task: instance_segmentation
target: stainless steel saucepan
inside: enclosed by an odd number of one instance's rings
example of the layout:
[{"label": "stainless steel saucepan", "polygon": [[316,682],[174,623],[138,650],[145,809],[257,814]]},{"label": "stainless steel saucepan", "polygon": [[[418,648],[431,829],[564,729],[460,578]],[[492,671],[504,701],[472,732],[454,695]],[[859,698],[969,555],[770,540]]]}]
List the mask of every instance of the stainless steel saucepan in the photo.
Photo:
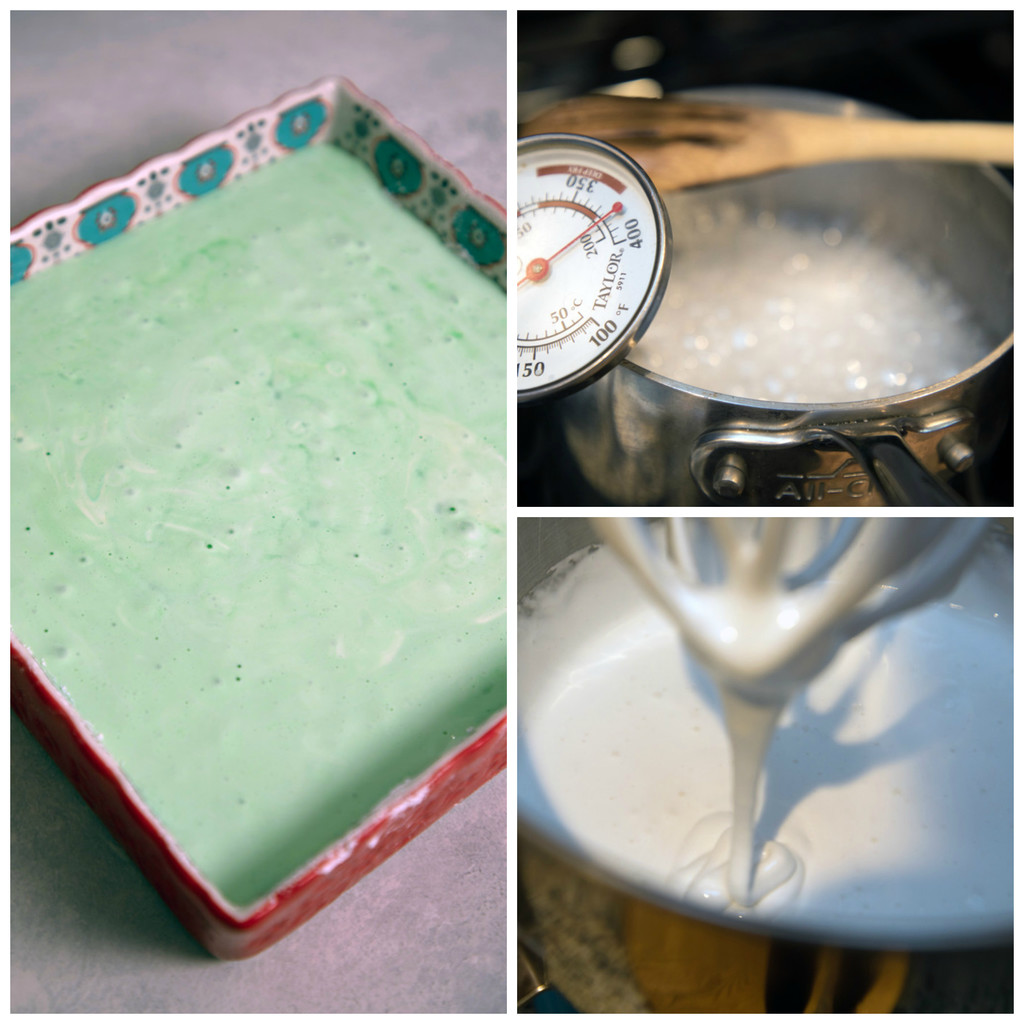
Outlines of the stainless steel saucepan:
[{"label": "stainless steel saucepan", "polygon": [[[986,503],[977,483],[979,469],[988,469],[1010,418],[1012,391],[1012,192],[1004,180],[988,167],[894,163],[860,163],[807,168],[665,197],[677,241],[686,244],[674,222],[689,204],[729,198],[750,209],[772,209],[856,224],[871,223],[874,236],[894,251],[917,255],[953,286],[992,339],[991,351],[964,372],[928,387],[890,397],[846,403],[798,406],[732,397],[674,381],[626,360],[585,389],[553,402],[539,413],[555,504],[807,506],[905,504]],[[846,100],[789,90],[715,90],[712,96],[813,111],[879,113]],[[946,485],[959,477],[958,495]],[[1009,464],[993,471],[1009,474]]]}]

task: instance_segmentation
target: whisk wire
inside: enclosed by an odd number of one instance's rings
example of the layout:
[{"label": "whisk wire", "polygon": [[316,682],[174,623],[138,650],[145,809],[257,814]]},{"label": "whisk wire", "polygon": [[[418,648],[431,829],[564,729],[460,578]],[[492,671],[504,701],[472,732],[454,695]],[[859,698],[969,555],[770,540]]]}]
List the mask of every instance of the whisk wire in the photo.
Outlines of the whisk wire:
[{"label": "whisk wire", "polygon": [[[780,569],[797,521],[774,518],[759,522],[726,518],[668,523],[666,545],[658,545],[646,520],[610,518],[593,521],[598,533],[630,565],[636,579],[676,625],[685,643],[699,657],[744,687],[756,677],[782,679],[791,676],[789,685],[808,681],[830,661],[844,641],[852,638],[883,618],[911,608],[948,590],[956,581],[988,526],[987,519],[928,520],[894,519],[847,520],[820,534],[820,545],[804,568],[788,575]],[[736,623],[723,629],[714,616],[736,609]],[[709,557],[714,555],[720,563],[717,572]],[[878,589],[888,579],[891,589]]]}]

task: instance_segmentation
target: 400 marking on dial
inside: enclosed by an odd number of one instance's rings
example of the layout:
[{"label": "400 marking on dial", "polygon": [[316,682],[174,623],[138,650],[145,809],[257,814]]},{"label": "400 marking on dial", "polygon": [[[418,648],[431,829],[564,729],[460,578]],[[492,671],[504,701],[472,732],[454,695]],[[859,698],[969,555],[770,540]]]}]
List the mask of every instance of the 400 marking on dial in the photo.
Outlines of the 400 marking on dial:
[{"label": "400 marking on dial", "polygon": [[669,226],[661,200],[645,172],[630,158],[605,142],[576,135],[537,135],[519,140],[517,176],[517,327],[516,372],[518,401],[527,402],[568,393],[588,384],[621,360],[650,323],[663,294],[669,268]]}]

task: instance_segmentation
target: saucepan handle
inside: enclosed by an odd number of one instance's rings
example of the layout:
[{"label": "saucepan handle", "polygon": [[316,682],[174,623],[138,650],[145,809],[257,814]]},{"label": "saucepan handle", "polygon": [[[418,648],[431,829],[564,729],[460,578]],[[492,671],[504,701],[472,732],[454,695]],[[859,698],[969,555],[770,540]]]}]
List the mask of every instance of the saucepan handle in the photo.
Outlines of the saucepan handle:
[{"label": "saucepan handle", "polygon": [[716,504],[747,505],[847,505],[884,503],[895,506],[961,506],[967,503],[942,479],[946,469],[961,473],[974,459],[968,440],[973,434],[972,416],[960,409],[944,413],[883,424],[870,421],[766,428],[758,424],[740,423],[719,427],[700,436],[690,453],[690,473],[705,495]]},{"label": "saucepan handle", "polygon": [[859,461],[872,476],[878,489],[885,497],[888,504],[895,506],[961,506],[966,503],[947,484],[924,467],[897,436],[862,436],[853,441],[843,438],[860,456]]}]

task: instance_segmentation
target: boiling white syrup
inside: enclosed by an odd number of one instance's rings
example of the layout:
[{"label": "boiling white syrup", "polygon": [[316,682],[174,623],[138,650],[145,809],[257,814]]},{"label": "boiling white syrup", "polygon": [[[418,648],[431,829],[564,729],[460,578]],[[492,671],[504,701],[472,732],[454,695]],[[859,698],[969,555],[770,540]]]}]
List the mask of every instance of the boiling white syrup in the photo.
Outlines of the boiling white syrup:
[{"label": "boiling white syrup", "polygon": [[925,266],[913,266],[864,230],[764,211],[754,217],[733,201],[673,212],[675,243],[672,274],[658,315],[631,357],[636,364],[694,386],[739,397],[801,404],[857,401],[895,395],[937,383],[966,370],[991,350],[995,341],[983,330],[950,285]]},{"label": "boiling white syrup", "polygon": [[[962,928],[997,917],[1012,906],[1010,662],[1012,620],[1009,548],[990,536],[949,599],[868,627],[947,588],[971,545],[971,523],[930,520],[867,520],[854,540],[841,536],[806,573],[792,576],[808,549],[822,543],[823,520],[792,521],[789,552],[753,544],[751,535],[718,526],[722,562],[699,587],[686,556],[645,547],[643,535],[622,522],[611,527],[616,545],[631,560],[641,587],[605,547],[562,569],[523,606],[519,648],[522,736],[520,799],[541,805],[574,842],[602,861],[698,904],[745,916],[772,915],[806,924],[808,917],[849,934],[862,929],[898,933],[953,920]],[[734,759],[731,788],[720,714],[723,710]],[[777,722],[781,729],[767,757],[765,784],[761,764]]]}]

